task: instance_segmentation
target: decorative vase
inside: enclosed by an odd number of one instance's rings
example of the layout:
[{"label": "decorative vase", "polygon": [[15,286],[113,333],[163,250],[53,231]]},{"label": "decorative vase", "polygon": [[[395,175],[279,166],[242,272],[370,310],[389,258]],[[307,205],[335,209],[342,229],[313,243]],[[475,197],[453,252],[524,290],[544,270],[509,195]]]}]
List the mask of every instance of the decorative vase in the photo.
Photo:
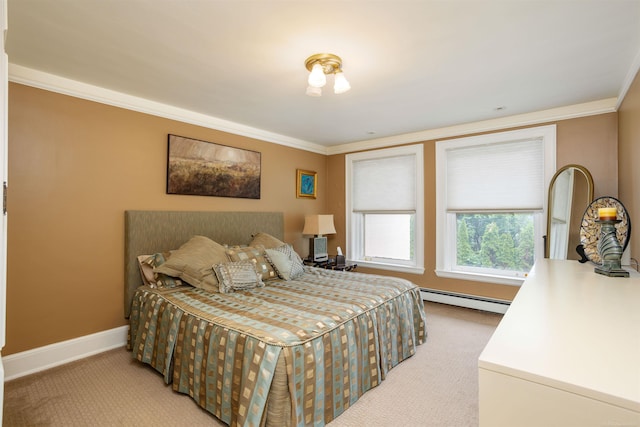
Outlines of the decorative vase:
[{"label": "decorative vase", "polygon": [[594,269],[596,273],[612,277],[629,277],[629,272],[621,268],[621,260],[623,252],[622,246],[617,238],[615,224],[620,223],[622,220],[612,219],[602,220],[596,220],[596,222],[601,224],[601,228],[600,237],[597,245],[598,253],[600,256],[602,264]]}]

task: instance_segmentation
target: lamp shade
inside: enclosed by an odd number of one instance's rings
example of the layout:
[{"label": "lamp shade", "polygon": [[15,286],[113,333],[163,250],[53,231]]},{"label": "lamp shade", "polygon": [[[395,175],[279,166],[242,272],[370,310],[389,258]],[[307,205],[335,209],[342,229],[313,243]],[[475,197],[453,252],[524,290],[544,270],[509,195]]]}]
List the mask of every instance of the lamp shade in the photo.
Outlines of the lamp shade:
[{"label": "lamp shade", "polygon": [[305,222],[303,232],[304,235],[314,235],[335,234],[336,232],[334,225],[333,219],[333,215],[305,215]]},{"label": "lamp shade", "polygon": [[311,73],[309,74],[308,81],[309,86],[321,88],[326,84],[326,77],[322,66],[319,62],[313,65]]},{"label": "lamp shade", "polygon": [[338,71],[335,73],[334,84],[334,93],[339,94],[344,93],[351,89],[351,87],[349,83],[344,75],[342,71]]},{"label": "lamp shade", "polygon": [[322,88],[318,87],[308,86],[306,91],[306,95],[311,96],[317,97],[322,95]]}]

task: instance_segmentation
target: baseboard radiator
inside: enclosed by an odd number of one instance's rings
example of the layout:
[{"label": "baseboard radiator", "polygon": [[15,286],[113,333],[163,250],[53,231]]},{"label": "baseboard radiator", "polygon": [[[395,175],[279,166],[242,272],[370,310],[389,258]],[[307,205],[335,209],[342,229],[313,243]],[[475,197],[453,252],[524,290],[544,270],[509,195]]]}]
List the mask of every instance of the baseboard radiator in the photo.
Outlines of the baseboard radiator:
[{"label": "baseboard radiator", "polygon": [[466,294],[450,292],[426,288],[421,288],[421,294],[423,301],[427,301],[441,303],[492,312],[505,314],[509,306],[511,301],[483,297]]}]

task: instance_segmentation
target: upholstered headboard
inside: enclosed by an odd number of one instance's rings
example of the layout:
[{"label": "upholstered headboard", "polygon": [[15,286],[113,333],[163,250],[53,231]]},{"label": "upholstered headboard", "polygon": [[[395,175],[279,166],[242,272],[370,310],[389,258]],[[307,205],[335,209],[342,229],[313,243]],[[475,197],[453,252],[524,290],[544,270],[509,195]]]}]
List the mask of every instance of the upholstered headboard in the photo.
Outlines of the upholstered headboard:
[{"label": "upholstered headboard", "polygon": [[176,249],[195,235],[200,235],[208,237],[221,244],[247,244],[251,242],[252,236],[259,232],[264,232],[284,241],[284,222],[283,213],[279,212],[201,212],[179,211],[132,211],[125,211],[125,274],[124,307],[125,317],[129,317],[131,303],[135,290],[143,284],[137,262],[137,256]]}]

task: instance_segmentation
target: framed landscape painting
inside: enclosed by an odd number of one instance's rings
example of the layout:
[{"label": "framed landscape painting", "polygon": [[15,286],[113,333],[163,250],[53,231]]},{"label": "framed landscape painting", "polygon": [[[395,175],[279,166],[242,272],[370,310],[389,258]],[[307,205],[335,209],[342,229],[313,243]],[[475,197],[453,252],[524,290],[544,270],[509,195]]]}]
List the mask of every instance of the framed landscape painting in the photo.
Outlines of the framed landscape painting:
[{"label": "framed landscape painting", "polygon": [[260,199],[261,177],[261,153],[170,134],[168,135],[167,194],[193,195]]}]

